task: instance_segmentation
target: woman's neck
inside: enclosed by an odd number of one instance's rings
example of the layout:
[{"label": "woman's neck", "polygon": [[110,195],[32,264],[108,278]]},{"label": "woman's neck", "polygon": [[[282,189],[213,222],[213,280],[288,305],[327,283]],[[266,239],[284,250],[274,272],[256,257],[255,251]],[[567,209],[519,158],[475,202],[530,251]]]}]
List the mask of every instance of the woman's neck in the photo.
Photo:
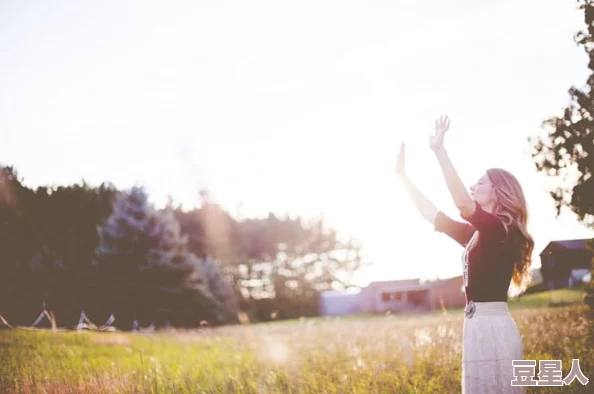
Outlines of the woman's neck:
[{"label": "woman's neck", "polygon": [[492,204],[485,205],[480,207],[485,211],[489,213],[493,213],[494,211],[494,204],[490,203]]}]

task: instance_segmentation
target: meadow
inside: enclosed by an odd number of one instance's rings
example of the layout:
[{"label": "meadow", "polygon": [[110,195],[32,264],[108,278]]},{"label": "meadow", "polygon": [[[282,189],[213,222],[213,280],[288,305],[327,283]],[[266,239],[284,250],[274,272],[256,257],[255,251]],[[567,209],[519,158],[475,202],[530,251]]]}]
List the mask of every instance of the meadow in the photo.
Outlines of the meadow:
[{"label": "meadow", "polygon": [[[0,331],[0,393],[278,393],[460,393],[460,372],[463,313],[460,309],[419,314],[315,318],[194,330],[147,333],[58,332],[18,329]],[[525,360],[561,359],[563,364],[563,377],[567,374],[573,358],[579,358],[581,369],[588,378],[594,379],[594,313],[580,302],[581,291],[569,289],[528,295],[510,303],[510,310],[523,337]],[[584,386],[576,380],[567,387],[528,387],[527,393],[594,393],[594,380]]]}]

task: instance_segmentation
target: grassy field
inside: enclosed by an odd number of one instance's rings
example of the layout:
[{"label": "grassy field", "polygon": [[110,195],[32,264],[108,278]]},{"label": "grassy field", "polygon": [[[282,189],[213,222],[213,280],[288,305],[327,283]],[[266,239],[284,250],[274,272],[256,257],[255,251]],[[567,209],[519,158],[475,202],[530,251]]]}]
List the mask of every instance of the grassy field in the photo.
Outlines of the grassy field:
[{"label": "grassy field", "polygon": [[550,291],[545,291],[532,294],[525,294],[515,299],[510,299],[509,304],[510,308],[530,308],[541,307],[558,306],[573,305],[582,303],[584,292],[585,284],[583,283],[572,288],[566,289],[561,289]]},{"label": "grassy field", "polygon": [[[182,331],[151,334],[9,330],[0,331],[0,393],[453,393],[460,392],[460,370],[463,314],[461,310],[419,315],[396,315],[365,317],[303,319],[287,322],[233,326],[189,332]],[[568,373],[572,358],[579,358],[582,370],[588,378],[594,379],[594,316],[587,306],[579,304],[554,307],[545,306],[552,295],[533,294],[517,300],[511,312],[522,334],[526,359],[562,359],[564,376]],[[546,387],[528,387],[528,393],[594,393],[594,381],[583,387],[576,379],[571,385],[560,388]],[[582,297],[570,292],[565,295],[575,301]]]}]

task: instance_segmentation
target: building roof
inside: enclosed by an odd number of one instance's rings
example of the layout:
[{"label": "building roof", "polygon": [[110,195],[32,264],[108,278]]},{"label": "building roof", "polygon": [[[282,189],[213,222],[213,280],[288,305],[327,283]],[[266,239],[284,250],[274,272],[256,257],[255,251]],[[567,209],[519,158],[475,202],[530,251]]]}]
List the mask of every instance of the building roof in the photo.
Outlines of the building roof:
[{"label": "building roof", "polygon": [[586,250],[587,241],[591,241],[591,239],[587,239],[577,239],[563,240],[551,241],[543,250],[540,254],[541,255],[550,253],[567,251],[574,250]]},{"label": "building roof", "polygon": [[447,278],[439,279],[424,282],[427,284],[437,286],[448,286],[453,283],[457,283],[463,281],[463,275],[460,275],[456,276]]},{"label": "building roof", "polygon": [[424,290],[432,288],[436,286],[445,286],[462,280],[462,276],[460,275],[454,277],[442,279],[438,279],[426,280],[422,282],[419,278],[415,279],[396,280],[371,282],[365,289],[378,288],[388,288],[396,291],[401,290],[411,291],[414,290]]},{"label": "building roof", "polygon": [[358,297],[360,293],[355,293],[338,291],[322,291],[321,293],[320,291],[320,296],[328,298],[339,298]]},{"label": "building roof", "polygon": [[368,287],[378,287],[388,285],[402,287],[412,286],[419,285],[420,283],[420,279],[416,279],[394,280],[381,281],[377,281],[369,283]]}]

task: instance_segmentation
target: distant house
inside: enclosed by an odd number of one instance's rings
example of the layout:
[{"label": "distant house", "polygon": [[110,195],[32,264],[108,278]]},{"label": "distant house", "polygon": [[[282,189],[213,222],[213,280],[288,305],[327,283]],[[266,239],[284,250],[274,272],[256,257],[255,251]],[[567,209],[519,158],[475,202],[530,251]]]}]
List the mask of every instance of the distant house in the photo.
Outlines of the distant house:
[{"label": "distant house", "polygon": [[588,274],[592,263],[592,254],[588,247],[588,243],[592,241],[591,239],[578,239],[574,240],[565,240],[553,241],[548,244],[540,254],[541,262],[541,274],[545,288],[549,290],[570,287],[577,283],[581,282],[582,278]]},{"label": "distant house", "polygon": [[331,291],[321,292],[320,299],[320,316],[336,316],[357,314],[362,312],[359,301],[359,294],[358,294]]},{"label": "distant house", "polygon": [[421,282],[420,278],[416,279],[372,282],[357,294],[330,292],[321,293],[320,312],[322,316],[332,316],[362,313],[377,313],[413,311],[426,311],[444,307],[446,308],[461,307],[465,305],[465,297],[463,286],[462,275],[454,278]]}]

